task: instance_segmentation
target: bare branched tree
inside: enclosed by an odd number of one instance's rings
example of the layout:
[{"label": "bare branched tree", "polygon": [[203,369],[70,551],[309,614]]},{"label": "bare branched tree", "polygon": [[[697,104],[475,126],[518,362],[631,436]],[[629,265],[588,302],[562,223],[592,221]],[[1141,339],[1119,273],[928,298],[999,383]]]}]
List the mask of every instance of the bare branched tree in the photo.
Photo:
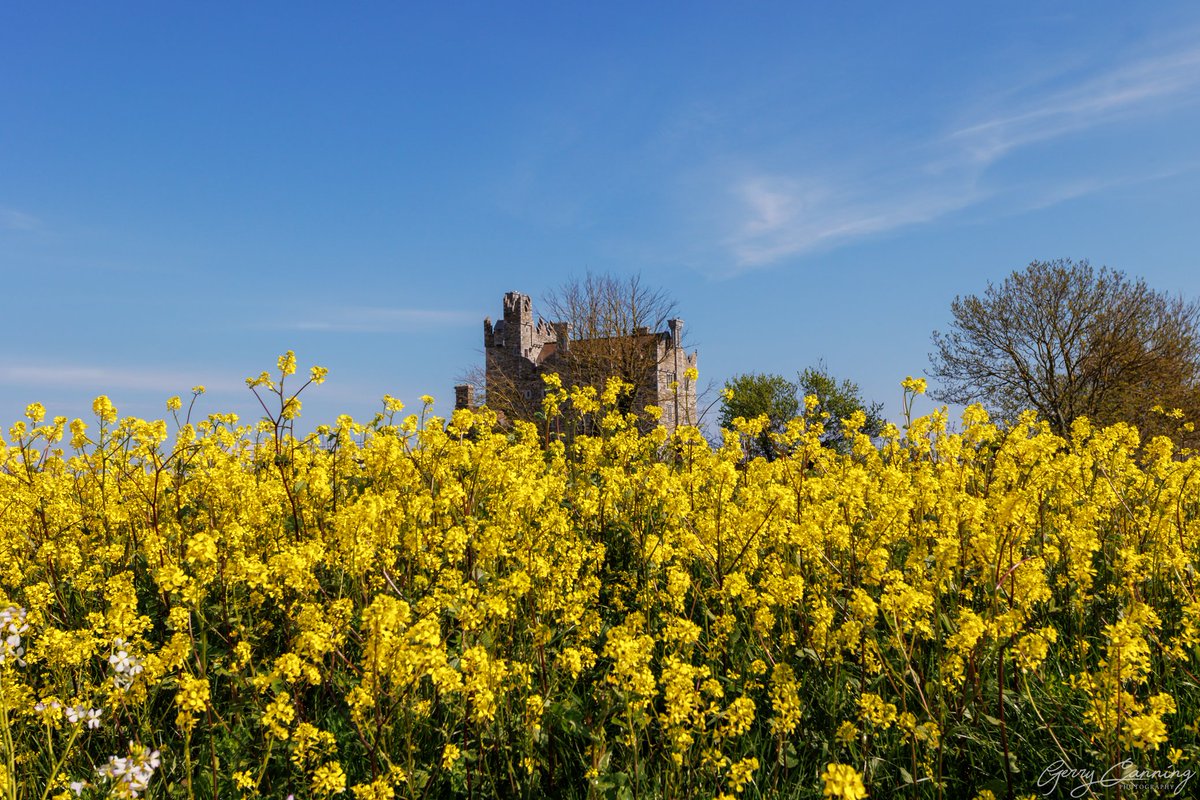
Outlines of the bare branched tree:
[{"label": "bare branched tree", "polygon": [[1097,270],[1085,262],[1035,262],[996,285],[989,283],[982,296],[957,297],[951,305],[952,323],[948,332],[933,332],[932,374],[941,384],[932,395],[943,401],[966,404],[978,401],[1006,420],[1027,408],[1035,409],[1060,435],[1068,432],[1072,421],[1083,415],[1102,425],[1124,420],[1140,427],[1144,433],[1159,432],[1163,421],[1150,413],[1153,405],[1178,408],[1193,416],[1200,410],[1200,304],[1150,289],[1144,281],[1104,267]]},{"label": "bare branched tree", "polygon": [[542,307],[549,318],[569,323],[572,327],[572,337],[576,339],[597,339],[629,336],[639,329],[660,330],[675,311],[677,305],[664,290],[646,285],[638,274],[625,278],[608,274],[598,275],[588,272],[584,278],[571,278],[545,295],[542,301]]},{"label": "bare branched tree", "polygon": [[653,334],[665,329],[675,310],[675,303],[664,290],[646,285],[637,275],[626,278],[588,273],[583,279],[572,278],[547,294],[541,302],[547,318],[569,324],[570,345],[567,352],[557,354],[573,382],[601,388],[609,377],[618,377],[636,387],[633,393],[624,400],[630,409],[655,400],[649,389],[661,355],[660,349],[655,347]]}]

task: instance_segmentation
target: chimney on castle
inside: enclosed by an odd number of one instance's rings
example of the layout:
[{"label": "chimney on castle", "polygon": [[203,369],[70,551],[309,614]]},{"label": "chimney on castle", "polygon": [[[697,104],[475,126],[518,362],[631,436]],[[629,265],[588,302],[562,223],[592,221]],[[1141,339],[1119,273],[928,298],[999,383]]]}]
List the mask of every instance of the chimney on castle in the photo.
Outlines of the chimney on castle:
[{"label": "chimney on castle", "polygon": [[468,384],[455,385],[455,410],[463,409],[474,410],[474,387]]},{"label": "chimney on castle", "polygon": [[683,319],[676,318],[668,320],[668,326],[673,346],[677,347],[681,347],[682,330],[684,323]]},{"label": "chimney on castle", "polygon": [[569,346],[570,323],[564,322],[555,322],[551,324],[555,334],[557,352],[562,353],[568,352]]}]

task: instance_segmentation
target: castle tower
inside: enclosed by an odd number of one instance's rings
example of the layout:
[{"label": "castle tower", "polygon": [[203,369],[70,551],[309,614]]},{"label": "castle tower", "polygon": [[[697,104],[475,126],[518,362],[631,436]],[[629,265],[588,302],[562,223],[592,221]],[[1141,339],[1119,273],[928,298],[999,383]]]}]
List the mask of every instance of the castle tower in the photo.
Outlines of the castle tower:
[{"label": "castle tower", "polygon": [[529,357],[534,343],[534,326],[530,296],[514,291],[505,294],[503,300],[503,311],[505,346],[522,357]]}]

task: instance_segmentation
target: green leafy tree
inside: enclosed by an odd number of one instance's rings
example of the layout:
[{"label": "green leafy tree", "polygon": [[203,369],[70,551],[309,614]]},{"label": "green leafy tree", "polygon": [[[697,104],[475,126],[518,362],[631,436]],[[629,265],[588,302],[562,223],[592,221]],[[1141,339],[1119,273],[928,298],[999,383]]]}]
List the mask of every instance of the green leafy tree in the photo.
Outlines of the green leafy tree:
[{"label": "green leafy tree", "polygon": [[980,402],[998,417],[1013,419],[1021,409],[1035,409],[1060,436],[1069,433],[1072,422],[1082,415],[1101,425],[1122,421],[1137,425],[1144,434],[1173,431],[1163,429],[1164,420],[1150,412],[1156,405],[1180,409],[1194,421],[1200,405],[1200,304],[1151,289],[1144,281],[1105,267],[1094,269],[1085,261],[1032,262],[997,285],[989,283],[982,294],[955,298],[951,306],[952,322],[947,332],[933,332],[932,375],[940,384],[931,395],[938,400],[964,404]]},{"label": "green leafy tree", "polygon": [[777,454],[777,449],[771,439],[771,434],[781,432],[788,421],[797,416],[800,410],[796,384],[777,374],[753,373],[736,376],[725,383],[719,421],[722,428],[731,428],[736,418],[752,419],[765,415],[768,419],[768,423],[761,433],[750,442],[747,455],[762,456],[771,461]]},{"label": "green leafy tree", "polygon": [[[770,460],[780,454],[778,445],[771,436],[782,432],[788,421],[802,413],[825,421],[825,433],[820,437],[823,445],[841,452],[847,452],[850,446],[841,422],[861,410],[866,420],[861,430],[871,436],[878,436],[886,423],[882,416],[882,403],[865,403],[856,383],[847,379],[837,380],[822,362],[799,373],[795,383],[777,374],[755,373],[736,376],[725,383],[719,419],[721,427],[731,428],[736,418],[752,419],[766,415],[768,423],[749,445],[747,455],[762,456]],[[810,396],[816,399],[815,407],[806,410],[803,399]]]},{"label": "green leafy tree", "polygon": [[825,422],[825,432],[821,437],[822,444],[839,452],[849,452],[850,446],[841,421],[849,418],[858,411],[862,411],[866,420],[860,430],[872,437],[880,435],[886,422],[882,415],[883,405],[877,402],[867,403],[863,400],[858,384],[848,379],[837,380],[822,361],[815,366],[807,368],[799,374],[797,384],[801,396],[814,396],[818,402],[813,412],[818,415],[827,415]]}]

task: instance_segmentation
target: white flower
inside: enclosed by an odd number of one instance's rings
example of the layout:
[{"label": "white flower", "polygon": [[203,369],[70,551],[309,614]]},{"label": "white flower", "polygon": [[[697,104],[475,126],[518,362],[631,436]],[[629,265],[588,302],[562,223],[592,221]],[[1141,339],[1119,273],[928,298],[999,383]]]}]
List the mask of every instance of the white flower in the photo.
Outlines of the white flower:
[{"label": "white flower", "polygon": [[122,637],[113,641],[115,651],[108,660],[114,671],[114,684],[120,688],[127,688],[132,685],[133,679],[143,671],[142,661],[125,650],[126,642]]},{"label": "white flower", "polygon": [[101,724],[100,720],[102,715],[102,709],[89,709],[86,715],[87,723],[87,727],[91,729],[98,729]]},{"label": "white flower", "polygon": [[77,797],[81,795],[84,788],[88,785],[86,782],[78,781],[72,781],[69,785],[70,789]]},{"label": "white flower", "polygon": [[0,611],[0,633],[18,634],[23,633],[28,630],[29,626],[26,621],[27,614],[26,609],[11,605]]},{"label": "white flower", "polygon": [[133,756],[135,745],[130,742],[130,757],[110,756],[107,764],[97,769],[98,774],[116,783],[126,784],[122,793],[134,798],[148,789],[149,783],[160,763],[160,752],[144,747],[137,748],[137,755]]},{"label": "white flower", "polygon": [[60,701],[53,699],[48,702],[44,701],[39,701],[34,704],[33,709],[37,714],[42,715],[48,712],[56,712],[62,707]]},{"label": "white flower", "polygon": [[115,780],[119,780],[123,778],[126,772],[127,766],[127,757],[109,756],[107,764],[97,768],[97,772],[102,776]]},{"label": "white flower", "polygon": [[73,724],[77,723],[84,717],[86,710],[83,706],[78,705],[67,708],[66,715],[69,722]]},{"label": "white flower", "polygon": [[124,673],[131,668],[132,662],[131,656],[125,650],[121,649],[109,657],[109,662],[113,667],[115,672],[119,674]]},{"label": "white flower", "polygon": [[[26,662],[22,658],[25,652],[24,648],[21,645],[21,638],[19,634],[14,632],[9,634],[0,644],[0,664],[4,664],[9,657],[14,660],[18,666],[25,666]],[[11,623],[6,626],[0,626],[0,634],[5,628],[12,629]]]}]

